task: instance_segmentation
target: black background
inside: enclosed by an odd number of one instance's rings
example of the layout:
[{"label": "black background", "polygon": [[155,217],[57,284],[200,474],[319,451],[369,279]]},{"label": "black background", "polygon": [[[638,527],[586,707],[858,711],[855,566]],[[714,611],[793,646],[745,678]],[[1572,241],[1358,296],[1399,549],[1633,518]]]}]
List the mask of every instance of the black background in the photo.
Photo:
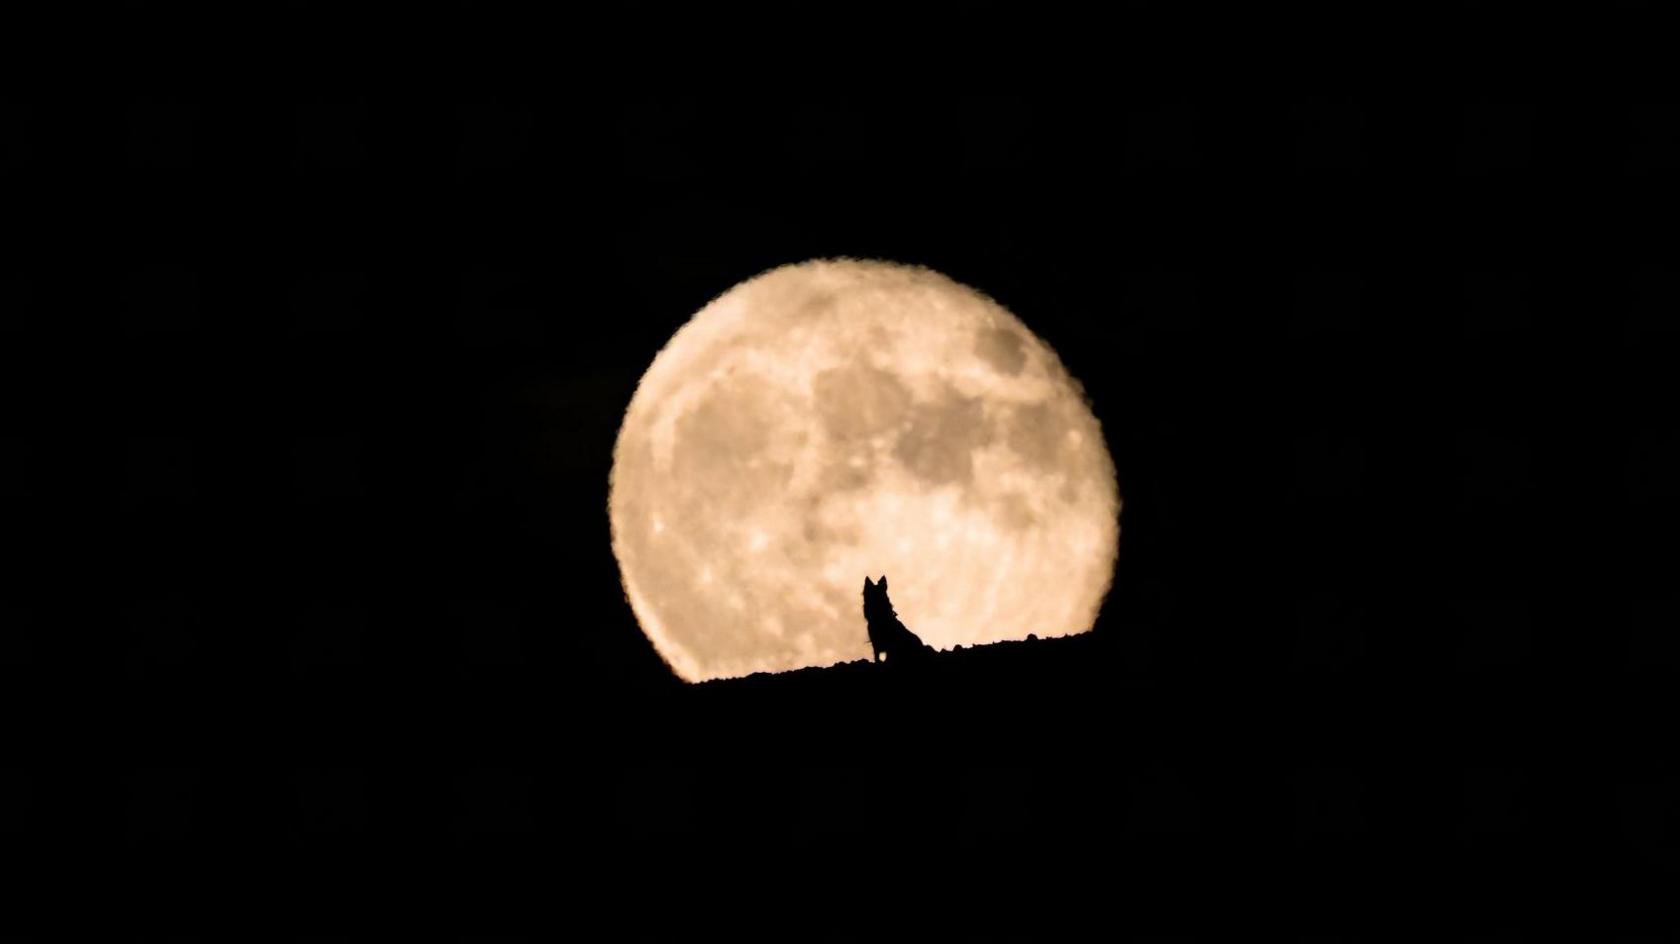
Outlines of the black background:
[{"label": "black background", "polygon": [[[93,237],[116,253],[114,324],[95,342],[117,381],[99,425],[121,527],[110,555],[125,646],[110,675],[123,707],[104,719],[117,756],[82,816],[121,851],[108,865],[135,890],[119,907],[135,928],[217,939],[458,934],[463,941],[574,937],[580,908],[611,918],[611,938],[661,938],[661,926],[802,940],[873,939],[880,916],[916,905],[893,929],[937,938],[1227,940],[1265,930],[1305,939],[1521,939],[1548,929],[1600,940],[1662,931],[1664,916],[1642,910],[1673,865],[1677,789],[1663,709],[1676,678],[1674,379],[1673,106],[1642,101],[1071,96],[880,98],[161,92],[115,92],[91,121],[113,206]],[[888,679],[863,667],[690,687],[673,678],[635,626],[609,548],[605,485],[617,423],[643,369],[685,318],[732,285],[777,264],[843,255],[925,264],[994,296],[1059,351],[1103,422],[1125,500],[1117,581],[1092,635],[967,653],[925,679]],[[4,826],[17,848],[52,847],[53,765],[22,763],[4,773]],[[32,515],[65,431],[45,419],[9,434],[25,469],[11,506]],[[25,111],[13,160],[24,169],[52,161],[51,114]],[[7,282],[25,306],[54,287],[25,264]],[[8,325],[13,376],[30,378],[24,321]],[[53,608],[25,594],[13,605],[23,624]],[[6,654],[23,678],[38,656],[20,643]]]}]

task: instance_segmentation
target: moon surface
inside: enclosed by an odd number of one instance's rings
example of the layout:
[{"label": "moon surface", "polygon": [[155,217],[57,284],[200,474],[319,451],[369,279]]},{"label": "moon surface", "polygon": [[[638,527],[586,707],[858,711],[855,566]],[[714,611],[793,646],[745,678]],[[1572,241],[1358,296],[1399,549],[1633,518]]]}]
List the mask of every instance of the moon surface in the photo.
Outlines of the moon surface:
[{"label": "moon surface", "polygon": [[935,649],[1090,630],[1111,581],[1117,552],[1120,502],[1113,464],[1098,422],[1054,352],[997,302],[932,270],[883,262],[838,259],[783,266],[738,284],[703,308],[673,336],[642,377],[619,430],[608,490],[612,540],[629,604],[649,640],[678,676],[690,682],[870,659],[860,593],[865,576],[889,576],[892,600],[902,622]]}]

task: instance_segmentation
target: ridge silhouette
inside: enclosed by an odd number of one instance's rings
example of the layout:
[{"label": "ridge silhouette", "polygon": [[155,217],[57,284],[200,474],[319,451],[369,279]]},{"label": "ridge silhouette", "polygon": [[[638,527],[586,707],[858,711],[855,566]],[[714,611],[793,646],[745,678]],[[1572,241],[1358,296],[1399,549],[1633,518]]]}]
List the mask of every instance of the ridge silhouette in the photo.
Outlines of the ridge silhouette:
[{"label": "ridge silhouette", "polygon": [[899,620],[888,596],[887,576],[883,574],[878,582],[873,582],[866,576],[863,591],[863,609],[875,663],[888,662],[894,664],[912,664],[926,661],[935,652]]}]

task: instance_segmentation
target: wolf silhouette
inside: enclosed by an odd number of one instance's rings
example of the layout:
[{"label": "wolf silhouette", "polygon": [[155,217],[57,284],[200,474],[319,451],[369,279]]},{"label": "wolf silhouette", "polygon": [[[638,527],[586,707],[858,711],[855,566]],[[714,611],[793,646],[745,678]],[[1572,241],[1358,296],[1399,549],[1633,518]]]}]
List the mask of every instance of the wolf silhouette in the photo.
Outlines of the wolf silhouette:
[{"label": "wolf silhouette", "polygon": [[873,582],[866,576],[863,591],[863,609],[875,662],[909,663],[922,661],[935,651],[923,642],[898,619],[888,596],[887,576],[883,575],[878,582]]}]

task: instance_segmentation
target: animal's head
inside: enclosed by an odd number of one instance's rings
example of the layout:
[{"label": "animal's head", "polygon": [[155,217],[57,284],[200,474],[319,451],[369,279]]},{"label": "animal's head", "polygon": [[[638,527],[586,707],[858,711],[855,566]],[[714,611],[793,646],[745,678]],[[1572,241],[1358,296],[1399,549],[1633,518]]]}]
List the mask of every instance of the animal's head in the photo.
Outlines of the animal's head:
[{"label": "animal's head", "polygon": [[872,581],[866,576],[863,592],[864,606],[866,613],[880,612],[884,615],[891,615],[893,611],[888,595],[887,577],[883,575],[879,581]]}]

